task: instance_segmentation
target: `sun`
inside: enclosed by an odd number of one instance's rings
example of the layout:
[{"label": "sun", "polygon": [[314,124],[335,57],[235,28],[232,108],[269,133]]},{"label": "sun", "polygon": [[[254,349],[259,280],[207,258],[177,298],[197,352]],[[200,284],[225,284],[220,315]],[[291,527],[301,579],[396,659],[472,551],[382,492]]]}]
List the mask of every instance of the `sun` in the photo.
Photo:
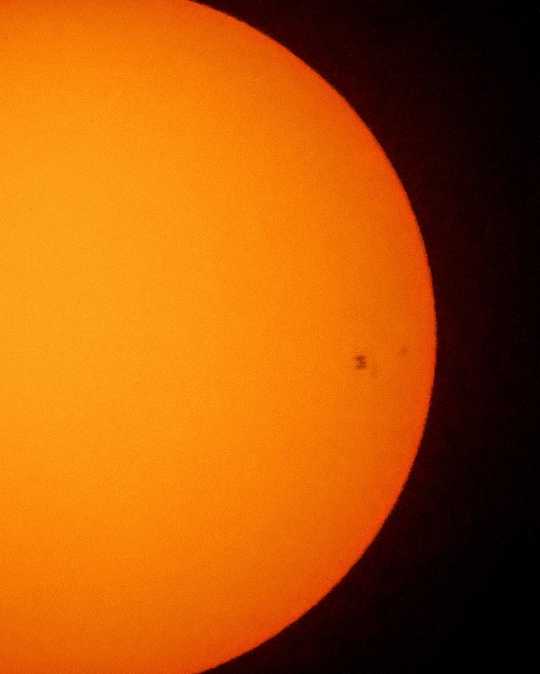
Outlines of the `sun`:
[{"label": "sun", "polygon": [[237,656],[271,637],[311,608],[345,575],[376,535],[399,495],[415,457],[427,415],[435,365],[435,316],[431,279],[423,241],[404,189],[376,140],[344,99],[310,68],[277,43],[233,18],[192,2],[176,0],[12,1],[0,5],[0,513],[0,671],[22,674],[193,674]]}]

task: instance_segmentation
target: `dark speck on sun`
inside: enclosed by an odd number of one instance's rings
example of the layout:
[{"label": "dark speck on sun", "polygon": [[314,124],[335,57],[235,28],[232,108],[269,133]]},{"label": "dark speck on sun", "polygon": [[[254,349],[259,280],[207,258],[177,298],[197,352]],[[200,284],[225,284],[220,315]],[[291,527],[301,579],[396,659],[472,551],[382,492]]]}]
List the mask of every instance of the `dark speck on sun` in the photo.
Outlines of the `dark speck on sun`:
[{"label": "dark speck on sun", "polygon": [[355,357],[356,363],[356,369],[365,369],[367,366],[367,359],[365,355],[359,355]]}]

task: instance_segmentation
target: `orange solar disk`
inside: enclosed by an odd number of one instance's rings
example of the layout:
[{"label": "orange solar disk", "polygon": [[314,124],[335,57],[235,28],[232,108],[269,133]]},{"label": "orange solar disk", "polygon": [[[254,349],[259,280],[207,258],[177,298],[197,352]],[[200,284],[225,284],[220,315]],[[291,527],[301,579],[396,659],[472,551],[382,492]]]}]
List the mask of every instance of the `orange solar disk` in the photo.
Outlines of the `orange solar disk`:
[{"label": "orange solar disk", "polygon": [[277,43],[230,17],[191,2],[167,0],[11,0],[0,4],[0,672],[10,674],[192,674],[238,655],[276,634],[320,600],[348,571],[380,529],[405,482],[419,444],[429,404],[435,360],[435,318],[430,274],[419,229],[401,184],[377,142],[348,104],[317,74]]}]

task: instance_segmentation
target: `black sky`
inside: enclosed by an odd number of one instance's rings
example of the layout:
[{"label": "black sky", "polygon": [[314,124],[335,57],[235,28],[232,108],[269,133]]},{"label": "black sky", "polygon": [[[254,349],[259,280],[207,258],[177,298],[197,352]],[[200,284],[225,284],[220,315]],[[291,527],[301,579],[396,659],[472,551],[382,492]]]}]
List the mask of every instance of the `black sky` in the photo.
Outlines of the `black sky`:
[{"label": "black sky", "polygon": [[337,588],[299,621],[256,650],[211,671],[217,674],[354,674],[358,673],[487,671],[493,667],[522,672],[532,644],[535,605],[531,580],[538,561],[533,552],[538,495],[536,418],[539,414],[532,355],[538,342],[534,324],[538,306],[533,275],[538,253],[538,176],[539,123],[535,63],[539,12],[515,2],[425,2],[401,0],[291,0],[212,0],[204,3],[241,19],[283,44],[317,71],[348,100],[382,145],[407,191],[425,240],[434,283],[438,326],[438,361],[431,409],[419,455],[400,499],[373,545]]}]

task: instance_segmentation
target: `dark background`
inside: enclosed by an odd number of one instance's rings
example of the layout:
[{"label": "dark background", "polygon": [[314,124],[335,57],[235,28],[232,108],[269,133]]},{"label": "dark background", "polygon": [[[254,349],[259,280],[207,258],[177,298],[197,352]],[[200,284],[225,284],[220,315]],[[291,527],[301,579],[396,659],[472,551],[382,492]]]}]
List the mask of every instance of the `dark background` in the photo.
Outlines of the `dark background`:
[{"label": "dark background", "polygon": [[216,674],[354,674],[359,673],[488,671],[493,667],[512,672],[534,671],[533,628],[538,610],[531,581],[538,562],[533,550],[538,483],[534,416],[539,416],[532,356],[537,342],[534,327],[537,303],[533,276],[538,248],[538,160],[539,136],[535,62],[539,11],[516,3],[364,0],[308,0],[285,2],[270,0],[210,0],[204,3],[238,18],[276,39],[316,70],[349,101],[380,142],[405,186],[423,234],[433,276],[438,326],[438,359],[431,410],[418,457],[401,498],[374,543],[341,583],[304,617],[259,648],[212,671]]}]

